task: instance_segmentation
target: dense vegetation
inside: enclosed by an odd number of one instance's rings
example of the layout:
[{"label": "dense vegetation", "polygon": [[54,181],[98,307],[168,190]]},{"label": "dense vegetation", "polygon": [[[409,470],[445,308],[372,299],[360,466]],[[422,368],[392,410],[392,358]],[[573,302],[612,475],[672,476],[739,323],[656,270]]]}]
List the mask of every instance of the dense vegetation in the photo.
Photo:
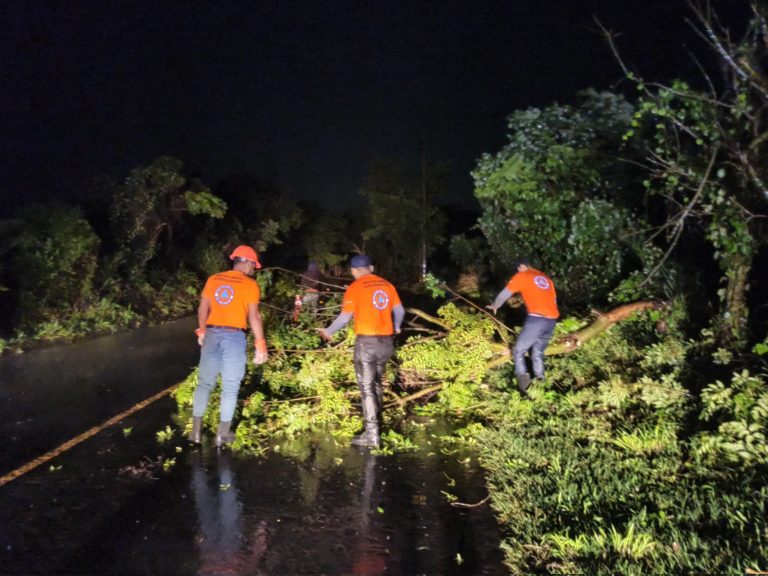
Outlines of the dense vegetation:
[{"label": "dense vegetation", "polygon": [[[282,439],[320,427],[343,440],[360,428],[349,331],[324,346],[314,330],[336,315],[342,279],[330,278],[319,315],[290,315],[297,282],[292,273],[313,259],[332,277],[351,251],[365,250],[376,258],[377,270],[397,283],[412,308],[387,379],[384,453],[410,449],[414,414],[454,418],[456,434],[441,439],[445,451],[459,442],[475,446],[487,473],[492,506],[503,529],[506,560],[511,572],[572,573],[742,572],[763,567],[768,554],[768,372],[767,297],[768,133],[768,27],[759,12],[740,41],[731,40],[705,13],[693,13],[720,66],[699,87],[681,80],[665,85],[648,82],[627,70],[635,95],[587,91],[570,103],[515,111],[509,116],[507,145],[482,156],[473,173],[480,213],[466,229],[454,230],[436,203],[444,177],[441,167],[431,166],[424,184],[392,164],[375,164],[362,190],[366,205],[355,214],[327,214],[292,200],[288,194],[254,177],[232,177],[211,189],[185,174],[180,161],[164,157],[133,171],[122,183],[98,181],[94,204],[28,206],[0,227],[0,285],[5,336],[0,349],[176,317],[193,311],[204,276],[225,267],[227,247],[244,241],[257,247],[268,267],[260,276],[271,360],[262,368],[250,368],[241,393],[235,449],[260,454]],[[532,388],[530,401],[518,395],[507,359],[521,315],[510,307],[496,319],[481,309],[508,277],[512,259],[529,256],[555,279],[564,316],[548,352],[548,379]],[[599,313],[638,302],[637,311],[615,323]],[[188,406],[195,383],[195,373],[177,390],[178,403]],[[420,279],[421,248],[417,231],[436,275]],[[213,428],[217,408],[214,401],[206,418]]]}]

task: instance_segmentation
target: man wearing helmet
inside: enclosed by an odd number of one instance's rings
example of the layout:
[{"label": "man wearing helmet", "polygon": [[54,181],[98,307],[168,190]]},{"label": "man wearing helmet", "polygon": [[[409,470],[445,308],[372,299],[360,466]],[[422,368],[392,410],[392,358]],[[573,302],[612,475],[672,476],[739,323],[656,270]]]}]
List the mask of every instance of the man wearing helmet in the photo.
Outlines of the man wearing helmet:
[{"label": "man wearing helmet", "polygon": [[398,294],[393,285],[384,279],[374,274],[370,258],[365,255],[355,255],[350,262],[351,273],[355,280],[344,293],[341,312],[331,325],[318,331],[321,337],[328,342],[334,333],[342,328],[354,317],[354,331],[356,335],[354,354],[354,367],[361,395],[361,400],[365,430],[351,442],[355,445],[378,447],[380,442],[380,417],[383,399],[382,378],[386,364],[393,353],[393,333],[400,333],[400,328],[405,312]]},{"label": "man wearing helmet", "polygon": [[198,311],[198,327],[195,331],[201,351],[197,386],[194,393],[193,410],[193,425],[190,440],[194,443],[201,443],[202,421],[210,394],[216,383],[217,376],[221,374],[222,386],[220,409],[220,421],[215,442],[217,447],[234,441],[234,434],[230,431],[240,385],[245,373],[246,357],[246,329],[250,327],[255,344],[254,364],[259,365],[265,363],[268,356],[261,315],[258,308],[260,297],[259,285],[251,276],[261,267],[255,250],[249,246],[240,245],[230,255],[234,269],[209,276],[201,295]]}]

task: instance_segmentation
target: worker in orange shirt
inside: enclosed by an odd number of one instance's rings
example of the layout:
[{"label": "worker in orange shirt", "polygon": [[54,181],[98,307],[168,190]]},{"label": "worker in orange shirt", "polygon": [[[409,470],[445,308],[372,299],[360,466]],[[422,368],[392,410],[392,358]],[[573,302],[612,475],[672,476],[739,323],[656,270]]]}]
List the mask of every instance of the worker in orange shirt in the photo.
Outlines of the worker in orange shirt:
[{"label": "worker in orange shirt", "polygon": [[383,404],[382,379],[386,364],[394,351],[393,334],[399,334],[405,312],[398,294],[393,285],[384,279],[374,274],[371,259],[366,255],[355,255],[350,261],[351,273],[355,280],[345,291],[340,314],[328,327],[318,331],[323,340],[329,341],[334,333],[341,329],[354,317],[354,331],[356,335],[354,354],[354,367],[360,391],[364,425],[364,431],[352,440],[352,445],[378,447],[380,443],[380,420]]},{"label": "worker in orange shirt", "polygon": [[240,385],[245,373],[246,360],[246,329],[250,327],[255,344],[254,364],[259,365],[267,361],[268,356],[261,315],[259,311],[260,293],[259,285],[251,276],[261,267],[255,250],[249,246],[240,245],[229,256],[234,262],[233,269],[210,276],[207,280],[201,296],[198,312],[198,327],[195,331],[201,350],[197,384],[193,401],[193,424],[190,439],[193,443],[201,443],[202,421],[210,395],[220,373],[222,382],[220,409],[220,421],[215,441],[217,448],[234,440],[231,424],[235,409]]},{"label": "worker in orange shirt", "polygon": [[517,271],[496,297],[493,303],[487,306],[494,314],[514,293],[520,293],[527,310],[527,316],[513,349],[516,379],[521,393],[526,396],[531,381],[525,359],[526,353],[530,351],[534,378],[544,380],[544,352],[552,336],[559,313],[554,283],[546,274],[532,267],[528,259],[520,259],[515,262]]}]

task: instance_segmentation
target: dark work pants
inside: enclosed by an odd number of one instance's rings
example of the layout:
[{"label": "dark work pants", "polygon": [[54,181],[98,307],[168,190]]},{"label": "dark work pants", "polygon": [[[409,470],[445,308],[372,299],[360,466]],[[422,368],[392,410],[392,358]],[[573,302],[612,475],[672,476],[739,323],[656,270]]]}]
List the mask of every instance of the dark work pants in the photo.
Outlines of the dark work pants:
[{"label": "dark work pants", "polygon": [[358,336],[355,343],[354,358],[354,366],[357,380],[361,395],[362,410],[366,428],[378,426],[379,418],[383,405],[383,393],[382,380],[386,365],[394,350],[392,336]]},{"label": "dark work pants", "polygon": [[528,373],[525,358],[526,352],[530,351],[534,374],[535,378],[544,378],[544,352],[553,333],[557,320],[542,317],[528,315],[513,349],[513,354],[515,365],[515,373],[519,375]]}]

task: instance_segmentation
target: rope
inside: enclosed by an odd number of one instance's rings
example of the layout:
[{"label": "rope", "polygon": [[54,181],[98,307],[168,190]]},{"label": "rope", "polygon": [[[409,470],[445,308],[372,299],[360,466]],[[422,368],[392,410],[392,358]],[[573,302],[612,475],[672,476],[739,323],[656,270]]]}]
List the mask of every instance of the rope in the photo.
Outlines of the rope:
[{"label": "rope", "polygon": [[159,399],[172,393],[180,384],[176,384],[140,402],[123,412],[71,439],[52,450],[14,470],[0,478],[0,488],[6,484],[56,457],[118,422],[150,405]]}]

